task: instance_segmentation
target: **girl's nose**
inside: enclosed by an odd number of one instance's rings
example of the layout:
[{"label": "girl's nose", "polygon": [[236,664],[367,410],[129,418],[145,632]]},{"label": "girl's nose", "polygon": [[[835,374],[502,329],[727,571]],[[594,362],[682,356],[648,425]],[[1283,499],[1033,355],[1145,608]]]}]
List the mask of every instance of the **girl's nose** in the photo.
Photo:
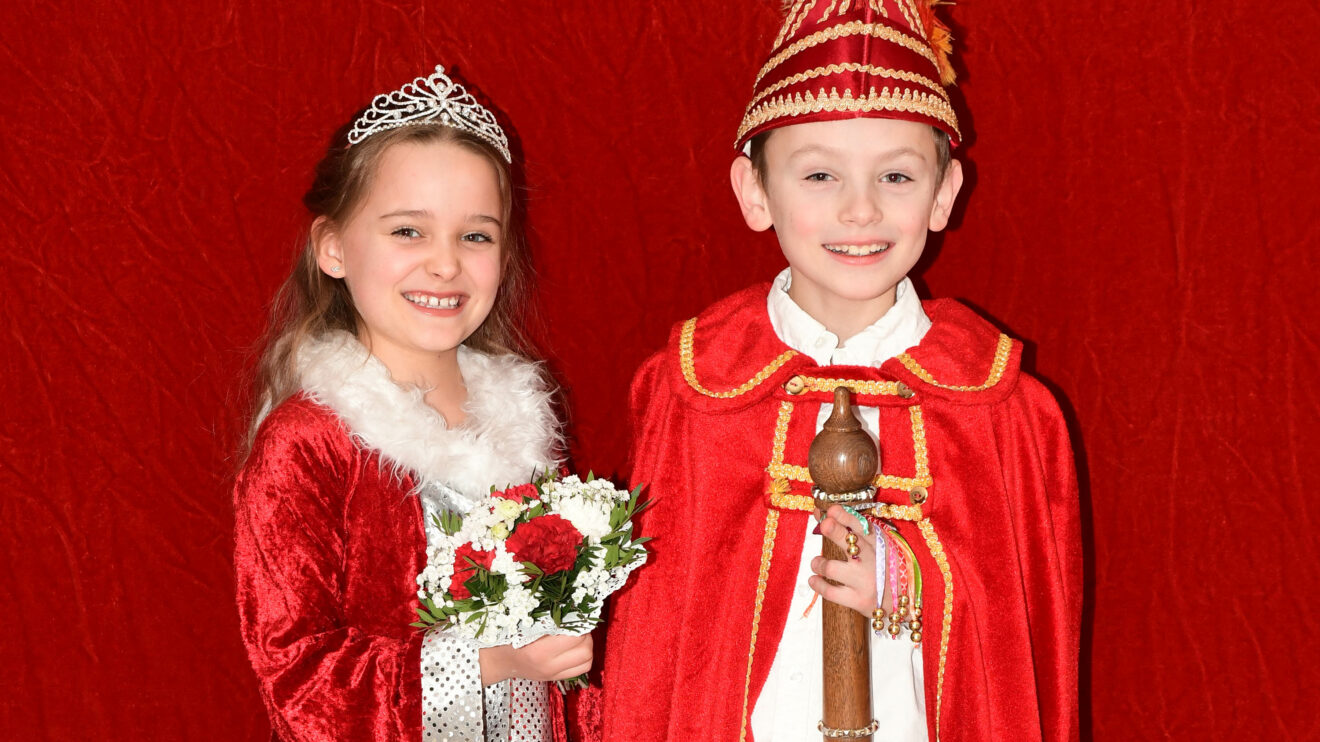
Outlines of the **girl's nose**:
[{"label": "girl's nose", "polygon": [[427,258],[426,269],[430,274],[442,280],[451,280],[459,275],[461,271],[461,266],[458,256],[458,249],[451,245],[438,245],[430,253]]}]

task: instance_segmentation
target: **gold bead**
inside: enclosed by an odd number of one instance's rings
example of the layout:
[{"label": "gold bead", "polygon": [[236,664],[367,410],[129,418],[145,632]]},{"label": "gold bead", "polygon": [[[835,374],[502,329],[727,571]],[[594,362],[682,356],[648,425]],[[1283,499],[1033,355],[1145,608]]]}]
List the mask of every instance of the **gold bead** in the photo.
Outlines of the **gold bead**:
[{"label": "gold bead", "polygon": [[907,607],[901,604],[896,612],[896,614],[902,618],[905,618],[907,614]]},{"label": "gold bead", "polygon": [[915,631],[915,630],[911,633],[911,637],[914,644],[920,644],[922,637],[921,631]]},{"label": "gold bead", "polygon": [[899,596],[898,602],[899,606],[906,607],[909,603],[909,597],[905,594]]},{"label": "gold bead", "polygon": [[855,543],[851,543],[847,546],[846,551],[847,555],[851,557],[855,557],[859,555],[860,549]]},{"label": "gold bead", "polygon": [[900,625],[896,622],[890,624],[888,631],[892,637],[897,637],[901,629]]},{"label": "gold bead", "polygon": [[914,617],[919,620],[922,616],[922,608],[918,605],[914,610]]}]

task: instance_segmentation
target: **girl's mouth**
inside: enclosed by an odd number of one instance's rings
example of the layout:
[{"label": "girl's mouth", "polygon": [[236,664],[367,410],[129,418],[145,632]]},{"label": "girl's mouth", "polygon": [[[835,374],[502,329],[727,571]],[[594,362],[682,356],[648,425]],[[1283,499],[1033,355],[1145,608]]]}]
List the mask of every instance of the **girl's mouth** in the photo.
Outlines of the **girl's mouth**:
[{"label": "girl's mouth", "polygon": [[427,293],[407,292],[402,296],[410,302],[420,307],[430,309],[456,309],[462,302],[462,296],[457,294],[442,296]]}]

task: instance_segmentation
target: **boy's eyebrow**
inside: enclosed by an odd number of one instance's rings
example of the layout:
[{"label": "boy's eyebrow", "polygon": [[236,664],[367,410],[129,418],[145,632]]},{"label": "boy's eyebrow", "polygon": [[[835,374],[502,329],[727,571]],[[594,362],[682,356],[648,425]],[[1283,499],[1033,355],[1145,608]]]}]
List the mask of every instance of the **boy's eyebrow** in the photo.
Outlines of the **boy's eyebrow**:
[{"label": "boy's eyebrow", "polygon": [[[802,156],[818,154],[838,156],[843,155],[851,155],[845,149],[816,144],[809,144],[791,153],[789,160]],[[907,155],[915,156],[923,160],[927,159],[924,153],[914,147],[905,145],[894,149],[880,152],[875,159],[893,159]]]}]

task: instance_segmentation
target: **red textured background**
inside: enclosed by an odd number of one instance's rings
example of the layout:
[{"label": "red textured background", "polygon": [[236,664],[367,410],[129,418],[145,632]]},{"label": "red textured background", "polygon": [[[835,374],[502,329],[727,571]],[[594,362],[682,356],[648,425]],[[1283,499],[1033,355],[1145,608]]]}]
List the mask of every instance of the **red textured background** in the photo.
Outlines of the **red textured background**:
[{"label": "red textured background", "polygon": [[[411,2],[54,3],[10,0],[0,12],[0,202],[3,363],[0,476],[0,739],[260,740],[268,729],[238,637],[230,564],[232,516],[227,489],[242,372],[304,224],[298,201],[329,132],[369,97],[441,62],[454,66],[500,105],[522,140],[548,344],[573,402],[577,462],[603,472],[623,468],[626,432],[620,411],[630,373],[676,322],[723,294],[774,274],[782,262],[772,239],[743,228],[727,186],[728,149],[757,64],[778,24],[770,1]],[[1033,367],[1068,401],[1084,479],[1088,569],[1084,722],[1096,739],[1320,739],[1316,513],[1320,304],[1317,294],[1320,17],[1313,0],[1074,4],[967,1],[954,8],[972,177],[954,228],[919,272],[931,293],[968,299],[1032,345]]]}]

